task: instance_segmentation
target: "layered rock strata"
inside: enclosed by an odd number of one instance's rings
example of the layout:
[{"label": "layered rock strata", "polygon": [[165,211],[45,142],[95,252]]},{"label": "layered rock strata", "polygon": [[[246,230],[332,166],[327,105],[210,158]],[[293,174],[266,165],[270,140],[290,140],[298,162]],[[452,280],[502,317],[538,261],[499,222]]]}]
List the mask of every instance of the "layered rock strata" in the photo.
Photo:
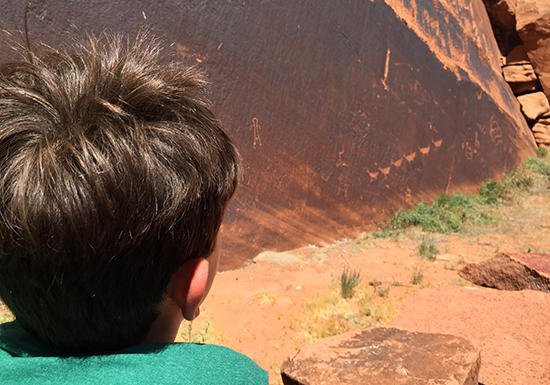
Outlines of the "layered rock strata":
[{"label": "layered rock strata", "polygon": [[502,60],[504,77],[516,95],[538,145],[547,149],[550,145],[550,105],[548,101],[550,97],[550,2],[538,0],[484,0],[490,18],[503,56]]}]

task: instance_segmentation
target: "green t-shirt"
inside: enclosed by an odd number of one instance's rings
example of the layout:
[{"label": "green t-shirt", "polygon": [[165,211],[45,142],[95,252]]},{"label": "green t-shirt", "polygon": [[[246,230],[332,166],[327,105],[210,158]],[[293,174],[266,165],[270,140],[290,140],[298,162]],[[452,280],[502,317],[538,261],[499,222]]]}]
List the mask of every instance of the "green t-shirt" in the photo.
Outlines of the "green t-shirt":
[{"label": "green t-shirt", "polygon": [[43,343],[34,339],[14,322],[0,325],[0,384],[31,384],[35,385],[62,384],[172,384],[213,385],[268,384],[268,374],[249,358],[228,348],[215,345],[206,345],[182,343],[138,345],[112,353],[105,354],[72,356],[60,355],[58,351]]}]

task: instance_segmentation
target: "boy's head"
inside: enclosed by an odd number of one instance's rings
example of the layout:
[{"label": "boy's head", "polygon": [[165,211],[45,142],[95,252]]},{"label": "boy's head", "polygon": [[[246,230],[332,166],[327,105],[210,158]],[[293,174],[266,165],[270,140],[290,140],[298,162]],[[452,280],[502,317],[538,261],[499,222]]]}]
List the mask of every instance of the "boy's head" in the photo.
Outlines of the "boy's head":
[{"label": "boy's head", "polygon": [[159,47],[141,35],[133,42],[120,38],[92,38],[69,53],[51,50],[40,58],[28,51],[24,61],[0,65],[0,296],[24,328],[41,339],[65,350],[88,351],[115,349],[142,341],[161,310],[174,274],[189,275],[179,268],[186,263],[208,257],[213,252],[225,208],[236,187],[239,171],[239,160],[237,151],[201,98],[206,82],[198,70],[173,63],[162,65],[159,58]]}]

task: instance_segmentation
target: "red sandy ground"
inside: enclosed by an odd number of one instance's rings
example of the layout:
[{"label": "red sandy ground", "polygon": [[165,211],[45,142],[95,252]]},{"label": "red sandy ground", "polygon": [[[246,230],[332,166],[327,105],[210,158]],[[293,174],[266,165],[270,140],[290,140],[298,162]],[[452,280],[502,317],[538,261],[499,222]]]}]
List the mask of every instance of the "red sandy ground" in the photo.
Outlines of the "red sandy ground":
[{"label": "red sandy ground", "polygon": [[[284,253],[269,253],[264,259],[241,269],[219,273],[209,296],[202,307],[202,314],[193,324],[192,336],[200,340],[204,334],[207,343],[214,343],[230,347],[251,357],[263,368],[269,371],[271,384],[281,384],[280,367],[284,359],[307,342],[296,338],[302,326],[305,314],[303,304],[305,300],[320,295],[333,283],[338,280],[343,270],[349,264],[352,268],[360,270],[363,284],[374,281],[383,283],[380,287],[385,288],[388,282],[393,282],[390,292],[382,300],[394,308],[393,317],[398,313],[406,299],[423,287],[436,287],[444,284],[471,285],[458,277],[458,270],[467,263],[476,262],[489,258],[499,252],[530,252],[550,253],[549,235],[550,217],[550,197],[532,197],[521,207],[499,208],[493,214],[499,218],[496,223],[468,230],[468,233],[435,236],[435,244],[441,250],[436,261],[421,259],[418,253],[419,233],[412,231],[407,235],[392,240],[382,239],[365,239],[360,246],[356,241],[342,241],[329,246],[303,248]],[[425,277],[420,285],[412,285],[413,270],[421,268]],[[187,340],[188,326],[183,324],[180,341]],[[372,294],[380,300],[373,285]],[[205,334],[205,323],[210,324]]]}]

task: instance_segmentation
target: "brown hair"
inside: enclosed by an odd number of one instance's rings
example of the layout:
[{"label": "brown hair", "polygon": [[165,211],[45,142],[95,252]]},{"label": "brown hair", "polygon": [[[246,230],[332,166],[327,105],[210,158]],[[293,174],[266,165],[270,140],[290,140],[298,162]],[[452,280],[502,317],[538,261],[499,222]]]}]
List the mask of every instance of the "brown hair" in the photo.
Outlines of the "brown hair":
[{"label": "brown hair", "polygon": [[155,318],[170,278],[186,260],[211,255],[225,208],[235,189],[239,173],[239,154],[201,97],[206,83],[199,70],[176,63],[161,65],[159,45],[143,34],[134,40],[118,37],[88,38],[85,43],[76,45],[73,54],[50,49],[40,57],[27,51],[28,60],[0,65],[0,296],[25,329],[44,341],[68,351],[93,351],[113,349],[139,343]]}]

